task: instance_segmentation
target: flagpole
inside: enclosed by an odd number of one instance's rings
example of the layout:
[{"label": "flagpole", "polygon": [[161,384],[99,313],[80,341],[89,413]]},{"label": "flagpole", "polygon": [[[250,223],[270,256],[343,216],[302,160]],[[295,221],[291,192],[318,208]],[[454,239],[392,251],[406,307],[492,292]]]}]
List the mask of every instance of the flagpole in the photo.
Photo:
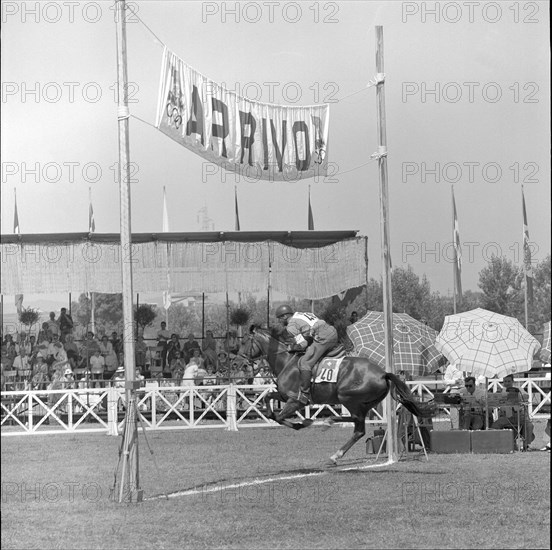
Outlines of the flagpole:
[{"label": "flagpole", "polygon": [[[128,501],[140,502],[143,497],[143,492],[140,486],[139,473],[136,398],[133,305],[132,274],[132,261],[121,261],[122,281],[124,353],[126,407],[123,447],[123,463],[120,484],[119,502]],[[117,61],[118,105],[119,154],[120,228],[121,250],[131,250],[131,212],[129,133],[128,89],[126,43],[126,9],[125,0],[116,0]]]},{"label": "flagpole", "polygon": [[451,190],[452,212],[452,237],[453,247],[455,251],[454,253],[453,272],[453,313],[456,314],[457,312],[457,287],[456,274],[458,258],[457,257],[456,245],[455,224],[455,205],[454,196],[453,185],[451,185]]},{"label": "flagpole", "polygon": [[[378,131],[378,160],[380,191],[380,220],[382,252],[383,284],[383,304],[385,324],[385,333],[386,369],[388,373],[394,374],[393,333],[392,290],[390,264],[390,245],[388,211],[388,182],[387,159],[386,119],[385,110],[384,67],[383,26],[376,26],[376,67],[378,84],[376,88]],[[395,462],[399,459],[397,453],[398,445],[396,422],[396,413],[394,403],[389,395],[386,399],[387,427],[387,436],[388,458],[390,462]]]},{"label": "flagpole", "polygon": [[522,242],[523,252],[523,261],[522,261],[524,276],[524,305],[525,327],[527,330],[529,322],[528,299],[528,279],[527,275],[526,254],[526,232],[528,231],[527,224],[525,203],[523,185],[521,187],[522,192],[523,226],[523,238]]}]

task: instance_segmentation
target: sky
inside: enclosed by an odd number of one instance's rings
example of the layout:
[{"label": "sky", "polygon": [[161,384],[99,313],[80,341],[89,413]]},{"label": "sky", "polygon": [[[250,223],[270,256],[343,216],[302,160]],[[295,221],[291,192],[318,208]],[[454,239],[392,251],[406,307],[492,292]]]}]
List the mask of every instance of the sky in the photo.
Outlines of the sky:
[{"label": "sky", "polygon": [[[410,265],[419,276],[426,274],[434,291],[451,295],[453,286],[449,244],[452,237],[451,189],[453,182],[463,251],[462,280],[464,290],[477,290],[478,275],[493,254],[503,255],[520,265],[522,245],[521,187],[523,183],[534,261],[540,261],[550,253],[550,66],[548,2],[220,2],[131,2],[127,25],[128,76],[130,99],[130,158],[133,167],[131,231],[159,233],[162,228],[163,186],[167,194],[170,231],[199,231],[198,212],[205,207],[216,231],[234,231],[234,186],[237,190],[241,230],[306,230],[309,186],[316,230],[357,230],[369,239],[369,277],[382,275],[378,164],[369,158],[377,149],[376,89],[366,86],[375,75],[375,25],[384,26],[385,89],[391,258],[395,268]],[[12,234],[15,188],[21,233],[87,232],[90,187],[97,233],[119,232],[119,192],[116,174],[118,155],[117,108],[114,95],[117,75],[113,2],[2,2],[1,232]],[[204,75],[250,98],[272,103],[302,105],[330,102],[330,177],[288,183],[243,181],[233,173],[210,169],[202,158],[179,145],[154,128],[163,44]]]}]

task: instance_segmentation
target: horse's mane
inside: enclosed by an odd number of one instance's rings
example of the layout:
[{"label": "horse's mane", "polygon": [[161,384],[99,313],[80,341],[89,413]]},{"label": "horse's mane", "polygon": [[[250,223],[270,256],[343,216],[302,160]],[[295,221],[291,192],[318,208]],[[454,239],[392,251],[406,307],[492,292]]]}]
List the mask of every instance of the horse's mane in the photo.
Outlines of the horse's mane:
[{"label": "horse's mane", "polygon": [[284,345],[288,345],[293,343],[293,337],[285,328],[281,327],[274,326],[269,328],[256,324],[251,325],[251,329],[259,330],[266,333],[270,336]]}]

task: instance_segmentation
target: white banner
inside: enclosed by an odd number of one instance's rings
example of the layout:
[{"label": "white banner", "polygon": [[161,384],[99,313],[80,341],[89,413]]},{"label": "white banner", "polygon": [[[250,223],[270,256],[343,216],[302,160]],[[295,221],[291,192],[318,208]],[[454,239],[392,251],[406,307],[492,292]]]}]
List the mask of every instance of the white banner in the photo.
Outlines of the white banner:
[{"label": "white banner", "polygon": [[254,180],[294,181],[327,174],[328,157],[329,105],[303,106],[284,106],[257,102],[246,99],[210,80],[186,64],[166,48],[164,52],[159,94],[156,127],[177,142],[206,159],[228,170],[238,172]]}]

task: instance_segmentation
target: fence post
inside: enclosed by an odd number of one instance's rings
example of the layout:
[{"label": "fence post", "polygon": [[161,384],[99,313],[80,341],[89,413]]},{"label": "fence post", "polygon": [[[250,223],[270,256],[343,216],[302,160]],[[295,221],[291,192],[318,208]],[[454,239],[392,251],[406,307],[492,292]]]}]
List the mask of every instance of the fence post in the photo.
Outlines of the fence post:
[{"label": "fence post", "polygon": [[231,382],[228,388],[227,393],[227,408],[226,412],[227,420],[227,431],[238,431],[237,423],[236,406],[236,390],[235,385]]},{"label": "fence post", "polygon": [[107,400],[107,410],[108,430],[107,435],[118,436],[118,416],[117,412],[119,395],[115,387],[110,387],[108,391]]}]

